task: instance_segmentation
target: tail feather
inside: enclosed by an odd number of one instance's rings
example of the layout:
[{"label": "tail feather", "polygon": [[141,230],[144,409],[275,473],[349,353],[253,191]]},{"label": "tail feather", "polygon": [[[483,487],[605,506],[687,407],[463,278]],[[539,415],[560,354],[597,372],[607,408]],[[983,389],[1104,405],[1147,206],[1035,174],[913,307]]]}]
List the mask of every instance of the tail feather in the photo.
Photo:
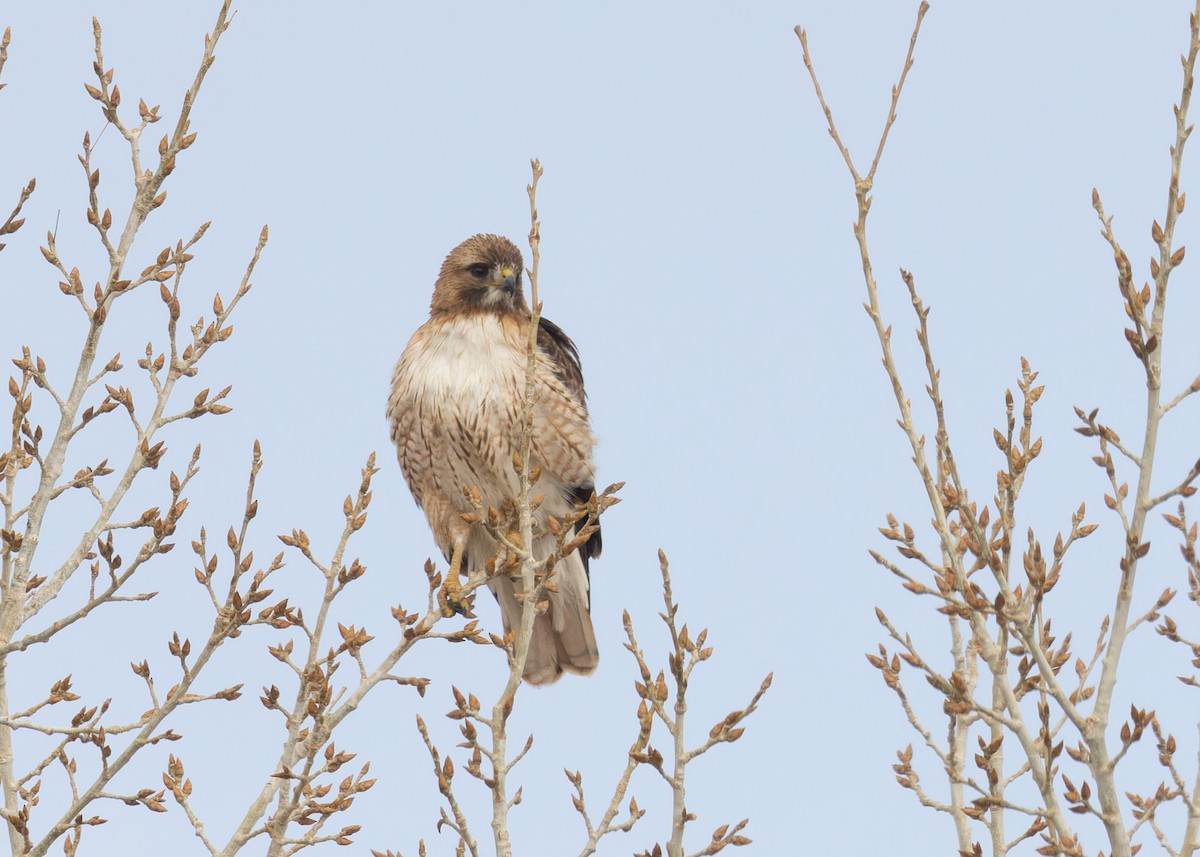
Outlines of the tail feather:
[{"label": "tail feather", "polygon": [[[588,579],[581,556],[574,552],[556,565],[553,580],[557,592],[549,593],[549,610],[535,618],[524,674],[525,680],[534,685],[551,684],[565,671],[585,675],[594,671],[600,659],[589,610]],[[499,577],[488,584],[499,601],[505,632],[510,631],[519,623],[522,609],[516,598],[516,586],[509,578]]]}]

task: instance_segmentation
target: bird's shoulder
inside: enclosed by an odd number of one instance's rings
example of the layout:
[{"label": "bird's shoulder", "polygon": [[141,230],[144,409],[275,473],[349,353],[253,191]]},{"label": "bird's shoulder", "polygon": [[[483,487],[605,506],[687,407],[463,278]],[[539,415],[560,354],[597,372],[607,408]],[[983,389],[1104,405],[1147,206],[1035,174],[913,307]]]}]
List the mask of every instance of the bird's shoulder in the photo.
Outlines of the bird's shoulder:
[{"label": "bird's shoulder", "polygon": [[541,318],[539,322],[538,339],[539,349],[549,358],[554,376],[580,405],[586,405],[586,396],[579,353],[575,343],[558,325],[546,318]]}]

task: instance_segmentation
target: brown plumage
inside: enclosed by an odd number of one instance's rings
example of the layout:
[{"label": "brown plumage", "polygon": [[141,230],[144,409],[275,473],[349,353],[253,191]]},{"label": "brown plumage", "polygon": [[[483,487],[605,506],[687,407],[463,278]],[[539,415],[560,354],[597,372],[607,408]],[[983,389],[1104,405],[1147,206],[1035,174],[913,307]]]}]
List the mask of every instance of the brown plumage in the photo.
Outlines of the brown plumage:
[{"label": "brown plumage", "polygon": [[[500,507],[505,499],[517,497],[519,484],[510,462],[520,443],[526,374],[526,345],[531,314],[521,289],[522,256],[517,247],[506,238],[485,233],[465,240],[445,258],[434,289],[429,320],[415,332],[396,367],[387,411],[400,465],[416,500],[425,513],[438,546],[449,561],[459,553],[463,571],[482,569],[496,553],[496,542],[482,526],[466,524],[461,515],[472,508],[460,490],[463,485],[480,489],[484,506]],[[593,445],[578,354],[575,345],[558,326],[542,318],[538,331],[537,392],[530,460],[543,468],[537,490],[546,497],[536,514],[535,556],[542,558],[554,549],[545,520],[550,514],[560,519],[593,493]],[[554,682],[564,670],[584,674],[594,671],[599,657],[589,612],[588,560],[600,554],[599,531],[580,549],[556,563],[549,610],[535,620],[524,676],[532,685]],[[488,582],[499,603],[506,632],[513,628],[520,615],[516,585],[503,573]]]}]

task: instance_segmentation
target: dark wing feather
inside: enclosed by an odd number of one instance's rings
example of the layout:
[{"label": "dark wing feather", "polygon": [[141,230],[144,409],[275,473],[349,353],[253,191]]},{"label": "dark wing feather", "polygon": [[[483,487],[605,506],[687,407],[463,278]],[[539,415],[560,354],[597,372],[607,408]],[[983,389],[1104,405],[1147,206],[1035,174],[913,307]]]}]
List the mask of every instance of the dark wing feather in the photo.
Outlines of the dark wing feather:
[{"label": "dark wing feather", "polygon": [[[597,523],[597,529],[581,549],[581,557],[587,572],[590,558],[600,557],[602,547],[602,541],[600,528]],[[572,499],[579,506],[585,506],[594,493],[594,485],[587,485],[575,486],[572,490]],[[586,518],[576,523],[576,531],[582,528],[586,521]]]},{"label": "dark wing feather", "polygon": [[[560,327],[542,317],[539,321],[538,346],[550,359],[554,367],[554,375],[572,395],[576,397],[586,410],[586,397],[579,354],[575,344]],[[579,552],[588,571],[588,559],[600,556],[602,545],[601,533],[598,528]],[[594,484],[589,483],[572,486],[572,500],[579,505],[585,505],[594,492]],[[585,523],[581,520],[577,525],[577,531]]]},{"label": "dark wing feather", "polygon": [[570,393],[586,407],[586,395],[578,350],[574,343],[560,327],[545,318],[539,319],[538,346],[550,359],[554,366],[554,374]]}]

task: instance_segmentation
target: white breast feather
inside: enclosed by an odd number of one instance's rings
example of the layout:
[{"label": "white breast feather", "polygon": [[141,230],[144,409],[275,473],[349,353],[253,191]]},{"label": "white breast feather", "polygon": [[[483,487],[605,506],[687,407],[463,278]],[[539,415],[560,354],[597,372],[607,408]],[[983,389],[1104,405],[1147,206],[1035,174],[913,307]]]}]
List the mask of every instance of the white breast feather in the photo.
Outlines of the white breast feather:
[{"label": "white breast feather", "polygon": [[507,343],[499,318],[491,315],[479,315],[454,319],[430,334],[414,356],[410,377],[417,380],[422,388],[419,397],[431,396],[450,404],[461,414],[468,415],[477,410],[487,399],[494,399],[504,391],[513,389],[514,383],[524,376],[524,357]]},{"label": "white breast feather", "polygon": [[[509,465],[510,445],[516,442],[520,429],[520,400],[525,386],[526,358],[522,349],[514,348],[498,317],[484,314],[453,319],[429,331],[407,348],[397,368],[392,416],[414,435],[398,442],[413,450],[413,467],[425,463],[446,470],[443,490],[452,503],[468,510],[456,487],[462,484],[477,484],[491,505],[517,493],[516,478]],[[546,465],[538,487],[547,497],[540,512],[561,517],[570,509],[567,486],[590,476],[591,435],[584,422],[579,438],[572,436],[569,443],[541,419],[543,437],[534,437],[535,455]],[[428,420],[436,420],[450,432],[458,425],[470,426],[469,443],[446,443]],[[416,418],[410,422],[403,418],[404,413]],[[565,465],[571,477],[560,472]],[[426,443],[435,445],[424,453]]]}]

